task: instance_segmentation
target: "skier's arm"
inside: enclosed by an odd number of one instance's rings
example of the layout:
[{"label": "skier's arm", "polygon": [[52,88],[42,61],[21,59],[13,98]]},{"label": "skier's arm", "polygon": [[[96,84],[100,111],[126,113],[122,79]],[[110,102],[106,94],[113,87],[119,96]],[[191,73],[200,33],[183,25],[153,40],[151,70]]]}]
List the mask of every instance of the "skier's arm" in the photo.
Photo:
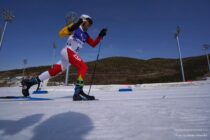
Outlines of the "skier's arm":
[{"label": "skier's arm", "polygon": [[94,41],[91,37],[88,37],[87,42],[91,47],[95,48],[98,44],[102,38],[103,37],[98,36]]},{"label": "skier's arm", "polygon": [[72,26],[74,24],[72,23],[70,24],[69,25],[62,28],[59,32],[59,37],[63,38],[68,36],[72,33],[70,32],[69,32],[68,28]]},{"label": "skier's arm", "polygon": [[95,39],[97,40],[93,40],[89,35],[87,41],[87,42],[90,46],[94,48],[94,47],[98,46],[97,45],[104,36],[106,36],[107,28],[106,30],[105,28],[101,30],[97,38]]},{"label": "skier's arm", "polygon": [[67,26],[64,27],[60,30],[59,35],[61,38],[71,35],[71,33],[75,30],[82,24],[83,20],[81,19],[79,19],[77,23],[72,23]]}]

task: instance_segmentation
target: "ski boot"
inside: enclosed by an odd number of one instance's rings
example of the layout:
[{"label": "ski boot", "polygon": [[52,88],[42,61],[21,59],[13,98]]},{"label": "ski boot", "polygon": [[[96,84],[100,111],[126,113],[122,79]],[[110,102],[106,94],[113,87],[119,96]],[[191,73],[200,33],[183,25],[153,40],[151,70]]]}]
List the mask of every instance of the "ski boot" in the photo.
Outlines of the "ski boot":
[{"label": "ski boot", "polygon": [[93,96],[88,95],[84,93],[83,88],[82,86],[76,85],[75,90],[75,92],[73,97],[73,101],[81,101],[85,100],[83,101],[90,100],[95,100],[95,97]]},{"label": "ski boot", "polygon": [[24,79],[21,81],[22,87],[22,93],[24,97],[28,97],[30,94],[29,95],[29,90],[32,86],[37,84],[40,85],[40,81],[41,82],[39,78],[37,77],[38,78]]}]

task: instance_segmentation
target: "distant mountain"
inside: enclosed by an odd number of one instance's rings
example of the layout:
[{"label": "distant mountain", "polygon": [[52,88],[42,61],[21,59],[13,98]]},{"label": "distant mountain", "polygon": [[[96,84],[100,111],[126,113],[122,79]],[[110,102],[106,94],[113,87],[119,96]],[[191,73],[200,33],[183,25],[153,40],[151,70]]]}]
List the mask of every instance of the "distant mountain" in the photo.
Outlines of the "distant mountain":
[{"label": "distant mountain", "polygon": [[[112,57],[108,58],[102,59],[97,63],[97,68],[95,76],[94,84],[136,84],[147,83],[170,82],[174,82],[181,81],[181,76],[180,72],[179,59],[173,59],[155,58],[147,60],[143,60],[139,59],[123,57]],[[183,62],[185,73],[186,80],[195,80],[202,77],[208,73],[208,68],[207,63],[206,56],[198,56],[194,57],[183,58]],[[22,76],[22,69],[16,69],[18,70],[0,71],[0,86],[7,84],[6,80],[10,79],[15,77]],[[26,70],[27,75],[33,76],[37,76],[37,75],[51,67],[49,66],[42,66],[38,67],[34,67],[28,68]],[[87,84],[89,84],[91,79],[91,74],[92,74],[95,62],[89,62],[87,63],[89,70],[85,82]],[[62,74],[49,80],[49,84],[52,85],[58,82],[64,82],[65,78],[65,73]],[[69,82],[73,84],[76,80],[77,72],[75,68],[71,67],[70,69]],[[5,82],[1,83],[3,82],[5,78]]]}]

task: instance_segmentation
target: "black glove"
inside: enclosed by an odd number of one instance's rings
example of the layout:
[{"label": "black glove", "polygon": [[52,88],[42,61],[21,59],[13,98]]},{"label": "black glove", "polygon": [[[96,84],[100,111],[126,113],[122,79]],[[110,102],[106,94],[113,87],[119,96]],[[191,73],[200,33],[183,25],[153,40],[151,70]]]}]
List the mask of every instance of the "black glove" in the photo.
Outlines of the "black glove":
[{"label": "black glove", "polygon": [[68,27],[69,32],[72,32],[78,28],[79,28],[79,27],[83,22],[84,21],[80,18],[79,20],[70,27]]},{"label": "black glove", "polygon": [[100,37],[104,38],[102,37],[106,36],[107,30],[108,29],[104,28],[100,31],[99,36]]}]

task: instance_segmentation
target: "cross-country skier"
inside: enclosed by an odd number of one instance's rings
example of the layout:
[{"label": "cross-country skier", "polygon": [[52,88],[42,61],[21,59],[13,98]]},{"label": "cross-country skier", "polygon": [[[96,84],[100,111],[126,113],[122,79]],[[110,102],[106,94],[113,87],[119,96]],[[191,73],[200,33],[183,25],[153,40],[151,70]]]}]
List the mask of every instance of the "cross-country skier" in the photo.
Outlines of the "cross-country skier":
[{"label": "cross-country skier", "polygon": [[61,51],[61,55],[62,57],[60,61],[47,71],[44,72],[37,77],[34,77],[30,79],[26,79],[22,80],[22,92],[25,97],[29,96],[29,90],[33,85],[40,84],[40,82],[55,76],[62,72],[66,70],[66,68],[70,65],[74,66],[77,70],[78,71],[78,75],[75,87],[75,90],[73,98],[74,101],[85,100],[94,100],[95,98],[94,96],[90,96],[84,93],[83,89],[85,76],[87,71],[87,66],[78,54],[84,43],[90,44],[89,45],[93,48],[97,46],[101,39],[106,35],[107,29],[105,28],[101,30],[98,36],[95,40],[92,39],[87,32],[87,31],[91,26],[93,23],[93,21],[90,16],[86,15],[81,15],[79,19],[76,23],[72,23],[66,26],[59,32],[59,36],[62,37],[69,37],[65,46]]}]

